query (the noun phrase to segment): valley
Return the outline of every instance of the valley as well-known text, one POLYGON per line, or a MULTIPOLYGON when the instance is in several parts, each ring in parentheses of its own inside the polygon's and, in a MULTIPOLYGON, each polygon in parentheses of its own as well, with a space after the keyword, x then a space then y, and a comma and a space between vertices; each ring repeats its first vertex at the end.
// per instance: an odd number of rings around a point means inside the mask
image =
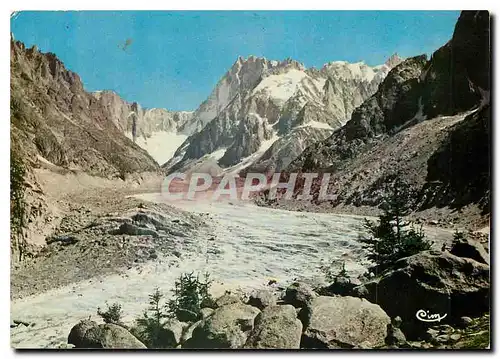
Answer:
POLYGON ((295 59, 273 60, 258 56, 238 57, 197 109, 182 111, 143 107, 111 90, 87 91, 80 76, 66 67, 56 54, 27 47, 11 35, 11 236, 11 345, 15 348, 54 348, 163 349, 167 348, 390 349, 489 349, 491 173, 490 20, 488 11, 462 11, 450 40, 431 54, 403 58, 394 53, 383 64, 372 66, 360 62, 330 61, 319 68, 307 67, 295 59), (279 172, 282 183, 297 175, 295 185, 272 199, 268 186, 249 200, 225 199, 166 200, 164 182, 168 175, 180 172, 188 177, 200 173, 215 179, 231 174, 240 185, 248 173, 259 173, 268 179, 279 172), (140 321, 156 287, 164 294, 165 308, 179 307, 158 320, 158 328, 139 334, 140 321), (211 286, 192 289, 189 308, 182 307, 179 279, 188 273, 211 275, 211 286), (320 175, 311 182, 312 199, 300 200, 307 174, 327 175, 328 200, 320 196, 320 175), (115 302, 124 312, 112 321, 97 310, 115 302), (445 315, 442 322, 429 324, 414 315, 420 312, 445 315), (163 335, 160 345, 147 336, 156 330, 163 335), (209 301, 198 300, 202 289, 209 301))
MULTIPOLYGON (((74 234, 81 242, 56 248, 62 255, 52 254, 53 262, 41 258, 26 269, 17 269, 12 272, 13 289, 21 295, 26 286, 38 286, 39 293, 25 294, 12 302, 11 317, 28 323, 35 323, 33 327, 20 326, 12 330, 12 345, 17 348, 56 347, 63 345, 72 326, 80 320, 95 316, 95 310, 106 302, 120 302, 126 315, 124 321, 129 324, 144 311, 148 296, 156 286, 168 292, 180 274, 193 271, 201 273, 209 272, 214 279, 213 296, 221 296, 226 290, 243 294, 255 289, 267 289, 277 293, 295 281, 299 280, 318 285, 326 285, 324 274, 320 270, 321 265, 332 263, 339 267, 344 263, 349 274, 353 279, 360 277, 371 264, 365 257, 366 253, 357 239, 363 234, 362 217, 287 211, 262 208, 247 202, 231 204, 227 202, 205 203, 175 202, 175 208, 162 207, 162 214, 172 220, 188 221, 194 225, 187 239, 183 233, 172 236, 166 244, 155 238, 143 244, 156 249, 157 259, 142 258, 142 249, 126 241, 134 259, 141 258, 140 262, 116 260, 123 254, 116 246, 121 236, 104 237, 96 234, 87 238, 82 232, 74 234), (63 283, 64 272, 77 273, 84 270, 91 275, 90 280, 80 276, 79 281, 63 283), (80 261, 72 261, 72 247, 88 248, 96 254, 86 260, 78 249, 80 261), (24 279, 28 270, 37 282, 24 279), (113 248, 108 258, 100 254, 113 248), (187 217, 180 210, 193 214, 187 217), (268 284, 271 279, 277 282, 272 285, 268 284), (53 271, 50 276, 44 275, 48 271, 53 271), (96 239, 102 243, 93 244, 96 239), (101 268, 90 270, 95 266, 101 268)), ((94 214, 92 203, 103 210, 102 202, 96 202, 95 197, 108 204, 106 210, 116 218, 125 217, 123 207, 129 207, 133 211, 160 210, 153 204, 163 202, 161 194, 155 192, 133 195, 133 206, 125 197, 126 191, 111 193, 97 189, 94 199, 87 198, 88 208, 94 214)), ((451 244, 453 231, 426 227, 426 232, 437 250, 445 243, 451 244)), ((118 228, 121 222, 117 220, 110 228, 118 228)), ((80 196, 79 203, 85 203, 80 196)))

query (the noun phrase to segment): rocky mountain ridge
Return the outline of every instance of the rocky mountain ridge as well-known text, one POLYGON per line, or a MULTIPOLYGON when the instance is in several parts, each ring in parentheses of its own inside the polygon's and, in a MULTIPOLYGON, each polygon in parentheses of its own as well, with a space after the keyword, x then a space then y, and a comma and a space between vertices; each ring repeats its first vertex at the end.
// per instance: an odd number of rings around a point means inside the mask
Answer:
POLYGON ((189 111, 172 111, 162 108, 144 108, 136 102, 130 103, 122 99, 115 91, 106 90, 104 91, 96 91, 91 93, 94 98, 104 107, 109 109, 114 123, 125 133, 134 139, 141 137, 145 139, 149 138, 156 132, 170 132, 177 133, 179 128, 183 127, 183 125, 191 119, 193 113, 189 111))
POLYGON ((328 136, 348 120, 353 110, 375 91, 392 66, 402 59, 394 55, 387 64, 373 68, 361 62, 353 64, 342 61, 327 63, 320 69, 307 69, 297 61, 289 59, 279 62, 251 56, 245 60, 240 57, 232 67, 219 82, 210 96, 195 112, 192 118, 183 128, 193 130, 193 124, 197 124, 195 131, 179 148, 172 159, 163 166, 170 171, 184 171, 201 162, 210 161, 221 170, 238 172, 246 168, 259 167, 284 168, 309 145, 328 136))
POLYGON ((489 128, 491 108, 489 102, 490 82, 489 14, 485 11, 464 11, 458 20, 452 39, 434 53, 429 60, 423 55, 408 59, 393 69, 381 84, 377 92, 354 111, 350 121, 324 141, 317 142, 306 150, 288 166, 287 171, 328 172, 332 175, 330 184, 335 197, 330 205, 379 206, 384 183, 389 183, 397 175, 401 176, 414 186, 419 194, 417 201, 421 209, 450 206, 456 209, 471 204, 476 205, 485 213, 489 213, 489 128))
POLYGON ((42 53, 35 47, 28 49, 20 42, 11 40, 11 134, 13 146, 23 152, 22 157, 33 158, 39 155, 57 166, 85 171, 91 174, 107 177, 118 177, 126 173, 138 171, 153 171, 158 169, 158 165, 147 153, 125 137, 122 129, 116 126, 112 109, 104 107, 93 95, 85 91, 78 75, 66 69, 63 63, 53 53, 42 53))
POLYGON ((186 111, 172 111, 162 108, 144 108, 136 102, 130 103, 122 99, 119 95, 112 91, 98 91, 91 94, 102 107, 108 110, 115 125, 124 132, 125 135, 142 148, 146 150, 160 165, 170 159, 177 148, 187 137, 190 133, 185 129, 181 130, 192 118, 194 112, 186 111))

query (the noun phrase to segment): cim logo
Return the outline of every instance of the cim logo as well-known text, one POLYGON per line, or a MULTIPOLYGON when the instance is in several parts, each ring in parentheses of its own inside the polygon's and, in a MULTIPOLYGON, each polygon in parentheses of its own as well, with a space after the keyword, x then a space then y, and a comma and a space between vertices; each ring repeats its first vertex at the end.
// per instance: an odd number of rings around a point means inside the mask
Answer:
POLYGON ((445 314, 441 316, 440 314, 432 314, 428 311, 426 311, 422 309, 421 309, 416 312, 416 318, 421 321, 426 322, 439 322, 447 316, 446 312, 445 314))

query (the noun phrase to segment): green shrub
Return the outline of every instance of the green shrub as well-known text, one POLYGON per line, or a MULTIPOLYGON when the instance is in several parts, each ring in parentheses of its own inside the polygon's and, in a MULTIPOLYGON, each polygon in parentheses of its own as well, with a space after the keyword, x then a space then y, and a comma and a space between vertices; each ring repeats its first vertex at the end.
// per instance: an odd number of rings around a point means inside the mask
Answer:
POLYGON ((209 273, 205 273, 203 280, 200 280, 199 274, 195 276, 193 272, 185 274, 182 274, 179 279, 175 282, 174 297, 168 303, 168 309, 170 317, 174 317, 182 321, 186 321, 186 317, 192 316, 194 321, 195 320, 201 317, 201 308, 214 306, 214 301, 209 292, 210 287, 212 282, 209 277, 209 273))
POLYGON ((13 249, 18 251, 19 258, 17 259, 22 260, 24 253, 24 243, 22 233, 25 226, 26 213, 25 192, 26 185, 24 179, 26 174, 26 170, 23 162, 13 149, 11 149, 10 156, 10 216, 11 238, 11 245, 13 249))
POLYGON ((106 304, 107 308, 106 311, 102 311, 100 307, 97 310, 97 314, 103 319, 105 323, 119 324, 121 321, 123 314, 121 305, 117 303, 114 303, 110 306, 107 302, 106 304))
POLYGON ((11 214, 10 221, 12 230, 16 233, 20 232, 24 226, 25 212, 24 194, 25 188, 24 178, 25 174, 25 169, 22 160, 11 151, 10 156, 10 202, 11 214))
POLYGON ((210 286, 212 282, 209 278, 208 273, 204 275, 203 280, 200 280, 199 275, 195 276, 193 272, 186 274, 182 274, 176 282, 173 291, 173 298, 166 303, 163 295, 157 287, 149 297, 149 306, 143 313, 142 317, 137 319, 134 327, 129 330, 134 335, 149 348, 173 348, 176 344, 172 336, 166 329, 168 322, 174 319, 185 322, 196 321, 201 317, 201 308, 210 307, 214 307, 214 301, 209 293, 210 286))
POLYGON ((340 270, 336 271, 337 266, 334 260, 329 264, 320 266, 320 269, 324 274, 327 281, 330 282, 336 283, 340 281, 349 280, 349 277, 347 271, 345 267, 345 262, 346 261, 342 262, 342 266, 340 270))

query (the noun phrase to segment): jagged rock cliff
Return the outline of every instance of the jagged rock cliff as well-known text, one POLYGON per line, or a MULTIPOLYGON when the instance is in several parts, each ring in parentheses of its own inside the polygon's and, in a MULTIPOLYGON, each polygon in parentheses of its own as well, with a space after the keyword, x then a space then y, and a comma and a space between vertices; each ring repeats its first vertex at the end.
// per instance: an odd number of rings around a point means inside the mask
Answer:
POLYGON ((117 126, 116 119, 110 108, 104 106, 91 94, 85 91, 78 75, 66 69, 63 63, 52 53, 41 53, 34 47, 27 50, 21 42, 11 40, 11 141, 24 153, 23 158, 35 160, 37 154, 58 166, 84 171, 94 175, 109 177, 122 177, 127 173, 138 171, 153 171, 158 169, 158 165, 146 152, 125 136, 122 129, 117 126))
POLYGON ((351 120, 325 140, 312 145, 287 167, 287 171, 332 172, 331 187, 335 194, 332 205, 347 204, 376 206, 380 204, 384 184, 391 181, 395 174, 403 176, 419 190, 419 202, 422 209, 432 206, 462 206, 472 203, 481 203, 482 208, 488 213, 489 193, 489 124, 490 112, 489 99, 490 83, 489 14, 485 11, 464 11, 459 18, 452 39, 433 54, 429 61, 424 55, 407 59, 392 70, 379 87, 378 91, 353 112, 351 120))
POLYGON ((178 146, 182 144, 187 137, 186 133, 191 134, 185 129, 181 130, 186 123, 192 119, 194 113, 186 111, 171 111, 161 108, 153 108, 149 109, 141 107, 137 102, 130 103, 124 100, 113 91, 98 91, 92 93, 93 97, 111 114, 111 118, 115 125, 123 131, 127 137, 131 139, 142 148, 144 149, 160 164, 164 163, 170 159, 178 146))
POLYGON ((112 91, 97 91, 92 93, 101 106, 109 111, 112 117, 113 122, 125 133, 129 133, 134 137, 150 138, 153 133, 162 131, 169 132, 177 132, 178 128, 182 127, 192 116, 192 112, 185 111, 177 112, 161 108, 153 108, 149 109, 143 108, 137 102, 129 103, 122 99, 119 95, 112 91))
POLYGON ((319 70, 312 68, 307 70, 302 64, 290 59, 281 62, 253 57, 244 60, 240 58, 219 82, 209 98, 202 104, 182 129, 199 130, 189 137, 176 152, 173 159, 164 165, 170 171, 186 170, 194 163, 206 161, 216 161, 218 165, 229 171, 238 172, 245 169, 260 169, 272 167, 277 170, 285 167, 309 145, 328 136, 348 120, 353 110, 377 90, 379 84, 384 79, 391 67, 402 60, 395 55, 385 64, 374 68, 362 63, 351 64, 341 61, 329 63, 319 70))

